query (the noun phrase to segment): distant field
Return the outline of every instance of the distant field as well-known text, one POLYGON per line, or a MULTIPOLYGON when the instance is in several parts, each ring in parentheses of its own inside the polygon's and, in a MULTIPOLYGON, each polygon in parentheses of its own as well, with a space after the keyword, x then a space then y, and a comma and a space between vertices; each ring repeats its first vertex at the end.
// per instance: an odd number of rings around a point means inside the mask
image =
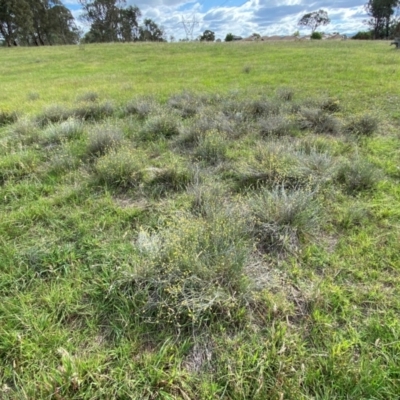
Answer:
POLYGON ((290 399, 399 399, 400 371, 400 53, 384 42, 345 42, 119 44, 60 47, 0 49, 0 399, 184 399, 281 400, 290 399))
POLYGON ((184 89, 209 92, 226 92, 238 89, 253 90, 270 93, 280 86, 290 86, 298 90, 298 95, 303 97, 324 93, 331 94, 345 101, 346 105, 359 109, 379 105, 394 104, 399 101, 400 83, 398 79, 400 53, 389 47, 389 42, 366 42, 349 40, 338 42, 308 42, 216 43, 120 44, 8 49, 0 49, 1 62, 0 67, 1 84, 0 106, 14 109, 24 112, 36 112, 50 103, 70 103, 75 101, 76 96, 89 90, 98 92, 101 97, 121 103, 138 94, 153 94, 163 97, 184 89), (249 67, 249 73, 243 73, 244 67, 249 67))

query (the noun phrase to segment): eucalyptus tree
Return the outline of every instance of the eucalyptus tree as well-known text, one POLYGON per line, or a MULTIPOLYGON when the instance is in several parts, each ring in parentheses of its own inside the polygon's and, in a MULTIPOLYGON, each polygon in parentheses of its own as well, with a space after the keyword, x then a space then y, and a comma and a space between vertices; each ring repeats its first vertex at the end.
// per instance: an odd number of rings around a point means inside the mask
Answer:
POLYGON ((74 21, 74 19, 69 9, 64 6, 61 0, 29 0, 32 13, 33 27, 31 34, 31 40, 37 45, 42 45, 49 44, 49 45, 62 43, 67 44, 76 42, 78 38, 78 29, 74 21))
POLYGON ((8 47, 15 46, 18 44, 18 40, 21 35, 28 35, 28 33, 32 27, 32 14, 28 0, 0 0, 0 35, 4 40, 8 47))
POLYGON ((126 0, 79 0, 83 10, 82 20, 90 24, 90 30, 85 36, 85 41, 90 42, 134 41, 138 40, 140 33, 139 24, 139 20, 141 13, 138 7, 134 6, 126 7, 126 0))
POLYGON ((130 6, 120 10, 120 16, 118 32, 120 39, 125 42, 135 41, 139 39, 140 33, 139 20, 141 13, 138 7, 134 6, 130 6))
POLYGON ((307 13, 298 21, 298 25, 307 27, 311 29, 311 33, 314 33, 319 26, 321 26, 328 25, 330 22, 330 18, 329 20, 328 13, 324 10, 320 9, 320 10, 308 13, 307 13))
POLYGON ((165 34, 163 28, 158 26, 152 19, 145 19, 143 24, 140 28, 140 33, 139 40, 142 41, 161 41, 159 42, 165 41, 165 37, 164 39, 165 34))
POLYGON ((8 46, 23 44, 29 45, 32 44, 40 45, 53 44, 63 44, 76 43, 78 39, 78 30, 73 17, 69 9, 64 6, 61 0, 0 0, 0 36, 2 36, 8 46))
POLYGON ((375 39, 389 38, 392 27, 398 22, 394 17, 395 11, 394 9, 400 5, 400 0, 369 0, 365 7, 366 10, 370 17, 366 22, 370 27, 373 33, 375 39))
POLYGON ((205 30, 203 34, 200 37, 200 41, 208 41, 212 42, 215 41, 215 33, 213 31, 209 30, 205 30))

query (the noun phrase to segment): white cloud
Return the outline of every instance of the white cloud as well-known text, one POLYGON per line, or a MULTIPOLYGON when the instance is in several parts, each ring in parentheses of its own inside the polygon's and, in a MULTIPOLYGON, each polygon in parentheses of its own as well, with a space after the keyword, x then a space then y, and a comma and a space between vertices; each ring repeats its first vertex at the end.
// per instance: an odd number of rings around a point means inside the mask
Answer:
MULTIPOLYGON (((235 6, 231 6, 236 0, 227 1, 224 6, 217 5, 206 8, 201 1, 171 0, 127 0, 128 5, 137 5, 141 10, 144 18, 150 18, 160 25, 164 27, 168 36, 172 35, 176 38, 184 38, 186 35, 183 27, 182 20, 197 22, 193 30, 193 36, 197 38, 205 29, 211 29, 216 33, 216 37, 223 38, 230 32, 236 35, 247 36, 254 32, 258 32, 262 35, 283 35, 292 34, 299 29, 297 22, 304 13, 320 9, 326 9, 331 19, 331 23, 322 29, 327 32, 338 31, 342 33, 352 33, 366 28, 362 21, 366 19, 364 7, 365 0, 336 0, 332 1, 316 0, 311 3, 305 0, 249 0, 235 6)), ((64 0, 65 5, 76 5, 78 0, 64 0)), ((219 0, 215 4, 224 4, 224 0, 219 0)), ((301 33, 309 33, 309 30, 303 29, 301 33)))

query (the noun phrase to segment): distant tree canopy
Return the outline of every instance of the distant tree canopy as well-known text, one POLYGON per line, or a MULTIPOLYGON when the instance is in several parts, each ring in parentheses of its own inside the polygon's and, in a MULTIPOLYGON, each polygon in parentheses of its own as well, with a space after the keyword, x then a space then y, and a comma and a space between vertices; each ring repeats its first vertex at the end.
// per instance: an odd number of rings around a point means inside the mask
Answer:
POLYGON ((84 42, 119 42, 142 41, 164 41, 164 33, 163 29, 150 19, 145 19, 143 25, 139 27, 139 20, 141 16, 141 10, 136 6, 132 6, 126 7, 126 0, 78 0, 84 10, 81 19, 90 24, 90 29, 84 38, 84 42))
POLYGON ((369 0, 365 7, 366 10, 370 17, 370 20, 365 21, 367 25, 371 28, 374 38, 377 39, 389 38, 396 30, 398 26, 399 22, 394 16, 396 7, 400 6, 400 0, 369 0))
POLYGON ((215 33, 213 31, 209 30, 205 30, 203 34, 200 37, 200 41, 211 41, 211 42, 215 41, 215 33))
POLYGON ((359 31, 354 36, 353 35, 351 39, 356 40, 370 40, 374 37, 372 37, 372 32, 370 31, 359 31))
POLYGON ((76 43, 79 39, 79 31, 75 23, 71 12, 62 4, 61 0, 0 0, 0 36, 4 39, 6 46, 27 45, 38 45, 69 44, 76 43))
POLYGON ((138 40, 145 41, 165 41, 164 37, 164 33, 163 29, 158 26, 155 22, 150 19, 145 19, 143 24, 139 29, 140 34, 138 40))
POLYGON ((298 21, 298 25, 307 27, 311 29, 311 33, 314 33, 316 29, 320 26, 328 25, 330 22, 330 20, 327 12, 321 9, 320 10, 312 12, 306 14, 298 21))
POLYGON ((228 33, 225 38, 224 40, 227 42, 232 41, 233 41, 234 35, 232 33, 228 33))

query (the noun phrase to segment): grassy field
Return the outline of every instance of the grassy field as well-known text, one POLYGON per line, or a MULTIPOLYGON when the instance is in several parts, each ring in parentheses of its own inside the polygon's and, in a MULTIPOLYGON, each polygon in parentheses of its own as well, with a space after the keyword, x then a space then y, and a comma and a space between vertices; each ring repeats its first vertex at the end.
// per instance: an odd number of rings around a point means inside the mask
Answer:
POLYGON ((0 399, 399 399, 400 377, 400 109, 400 52, 390 48, 387 42, 342 42, 121 44, 36 48, 0 49, 0 399))
MULTIPOLYGON (((50 103, 73 103, 78 96, 94 89, 102 99, 111 99, 119 104, 129 101, 134 95, 155 95, 163 99, 170 95, 186 89, 210 93, 224 93, 240 89, 272 94, 277 87, 289 86, 295 89, 297 96, 304 97, 328 93, 345 101, 345 105, 362 111, 369 107, 395 105, 399 100, 399 56, 387 42, 372 43, 356 41, 338 42, 315 42, 235 43, 135 44, 76 46, 33 48, 1 49, 0 75, 1 79, 0 106, 27 113, 37 112, 50 103), (250 73, 242 73, 247 66, 250 73)), ((398 107, 393 107, 393 111, 398 113, 398 107)))

